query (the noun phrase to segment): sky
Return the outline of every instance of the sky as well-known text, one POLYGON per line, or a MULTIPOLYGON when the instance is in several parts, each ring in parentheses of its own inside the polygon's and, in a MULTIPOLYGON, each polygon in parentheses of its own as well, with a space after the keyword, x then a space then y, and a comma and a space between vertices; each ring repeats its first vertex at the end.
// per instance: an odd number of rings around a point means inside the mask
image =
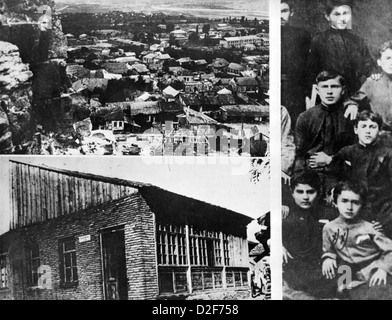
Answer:
MULTIPOLYGON (((256 183, 252 182, 249 171, 251 167, 250 160, 240 157, 178 157, 174 158, 162 157, 98 157, 44 157, 14 156, 14 157, 0 157, 0 172, 1 176, 0 185, 0 234, 8 231, 9 221, 9 158, 21 162, 102 175, 110 177, 116 177, 128 180, 149 183, 173 192, 223 207, 251 217, 255 219, 269 211, 269 177, 267 172, 262 176, 260 181, 256 183)), ((254 233, 252 228, 250 235, 254 233)))

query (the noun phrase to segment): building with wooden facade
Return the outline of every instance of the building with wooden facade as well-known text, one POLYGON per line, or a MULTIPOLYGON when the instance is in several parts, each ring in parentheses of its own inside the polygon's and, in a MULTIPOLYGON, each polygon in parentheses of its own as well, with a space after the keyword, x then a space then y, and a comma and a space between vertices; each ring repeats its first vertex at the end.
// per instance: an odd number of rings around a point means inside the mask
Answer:
POLYGON ((246 227, 252 219, 241 214, 207 203, 177 194, 152 185, 101 176, 10 161, 10 182, 11 188, 10 231, 0 236, 0 299, 128 299, 132 300, 153 299, 186 298, 205 293, 222 293, 250 289, 248 243, 246 239, 246 227))

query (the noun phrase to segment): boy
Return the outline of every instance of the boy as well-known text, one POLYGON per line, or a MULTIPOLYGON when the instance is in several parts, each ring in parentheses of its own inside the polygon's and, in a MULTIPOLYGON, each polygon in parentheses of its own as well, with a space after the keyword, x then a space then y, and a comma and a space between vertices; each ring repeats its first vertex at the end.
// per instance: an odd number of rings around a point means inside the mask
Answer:
POLYGON ((329 181, 331 177, 327 166, 332 160, 332 156, 344 147, 353 144, 355 139, 352 122, 344 116, 345 111, 342 100, 345 90, 345 82, 343 77, 335 73, 324 71, 317 76, 317 90, 321 100, 321 104, 307 110, 298 117, 295 133, 296 153, 296 160, 294 170, 295 174, 306 169, 317 171, 323 179, 324 191, 328 191, 331 184, 333 185, 336 181, 329 181))
POLYGON ((305 110, 305 105, 306 63, 310 48, 311 37, 309 32, 303 29, 297 27, 293 27, 290 23, 294 13, 293 1, 287 0, 281 0, 281 63, 282 105, 286 107, 289 112, 292 122, 293 129, 299 114, 305 110))
POLYGON ((344 266, 344 271, 346 272, 339 282, 339 289, 344 291, 350 298, 355 300, 372 299, 386 299, 390 300, 392 291, 390 286, 387 286, 388 276, 392 274, 392 241, 381 233, 375 230, 372 224, 361 219, 361 208, 366 202, 367 193, 365 188, 361 183, 350 181, 338 183, 335 187, 333 198, 336 206, 339 212, 339 217, 333 221, 326 224, 323 230, 323 256, 322 273, 328 279, 334 279, 336 276, 336 270, 338 266, 344 266))
POLYGON ((284 263, 283 270, 284 271, 283 278, 290 289, 303 291, 303 293, 318 298, 325 298, 334 296, 336 289, 335 284, 323 278, 320 270, 321 242, 322 236, 321 232, 322 226, 319 222, 320 216, 320 211, 318 208, 318 204, 321 182, 319 176, 314 172, 305 172, 300 175, 293 178, 291 188, 293 203, 290 208, 290 215, 282 221, 283 259, 284 263))
POLYGON ((368 102, 372 111, 378 113, 383 118, 383 127, 379 130, 383 130, 382 139, 389 147, 392 147, 392 97, 391 93, 392 83, 392 41, 388 41, 382 45, 378 53, 378 58, 377 63, 382 71, 380 80, 373 80, 372 78, 368 78, 361 88, 351 99, 356 102, 361 103, 368 102))
POLYGON ((352 1, 346 0, 327 0, 325 6, 325 16, 331 26, 328 30, 314 37, 311 44, 310 54, 308 62, 307 90, 307 98, 311 97, 312 84, 317 74, 322 70, 326 70, 338 72, 346 79, 347 85, 347 91, 349 95, 353 95, 362 85, 361 77, 369 77, 375 69, 375 65, 371 57, 368 49, 364 41, 350 31, 352 23, 352 1))
POLYGON ((392 237, 392 150, 386 147, 380 143, 379 135, 383 122, 381 116, 370 111, 364 111, 359 113, 354 126, 355 133, 358 137, 358 143, 344 148, 335 155, 330 165, 330 169, 337 178, 342 179, 355 179, 360 181, 368 188, 368 205, 363 210, 363 214, 364 218, 370 221, 376 220, 381 223, 387 236, 392 237))

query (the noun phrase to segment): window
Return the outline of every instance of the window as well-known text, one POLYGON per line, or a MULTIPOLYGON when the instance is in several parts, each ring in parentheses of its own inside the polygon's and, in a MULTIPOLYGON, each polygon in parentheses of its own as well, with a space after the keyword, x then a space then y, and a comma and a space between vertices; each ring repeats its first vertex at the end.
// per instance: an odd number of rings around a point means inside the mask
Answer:
POLYGON ((205 230, 200 231, 193 227, 190 227, 190 239, 191 265, 210 266, 210 267, 217 266, 222 266, 222 256, 220 244, 221 243, 220 236, 218 232, 205 231, 205 230))
POLYGON ((77 285, 78 278, 77 269, 76 253, 75 242, 74 238, 68 238, 59 241, 59 247, 60 269, 60 281, 63 286, 73 286, 77 285))
POLYGON ((228 242, 228 238, 227 235, 224 235, 223 237, 224 253, 224 263, 226 266, 230 265, 229 248, 228 242))
POLYGON ((28 249, 29 257, 29 284, 32 286, 37 286, 38 284, 39 274, 38 269, 40 265, 39 245, 33 245, 28 249))
POLYGON ((7 263, 7 255, 4 253, 0 253, 0 289, 4 288, 8 288, 8 280, 7 263))
POLYGON ((165 225, 158 225, 158 232, 157 236, 158 246, 157 244, 158 252, 158 264, 163 265, 187 265, 187 260, 185 227, 181 226, 165 225))

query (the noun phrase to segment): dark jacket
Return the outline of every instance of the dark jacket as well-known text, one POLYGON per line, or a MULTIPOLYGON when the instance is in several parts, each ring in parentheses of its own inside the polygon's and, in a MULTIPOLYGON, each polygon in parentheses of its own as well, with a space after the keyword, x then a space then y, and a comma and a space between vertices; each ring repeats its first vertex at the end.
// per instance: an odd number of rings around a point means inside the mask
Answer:
MULTIPOLYGON (((374 145, 366 146, 356 144, 346 147, 341 150, 334 156, 330 166, 333 173, 342 180, 351 180, 353 179, 361 181, 368 190, 368 196, 367 203, 373 208, 374 216, 368 217, 369 219, 382 221, 390 217, 380 217, 383 213, 383 206, 385 209, 385 204, 392 203, 392 150, 383 146, 378 141, 374 145)), ((389 216, 389 212, 384 214, 389 216)))
POLYGON ((306 161, 309 157, 318 152, 325 152, 327 155, 332 156, 345 146, 351 145, 355 142, 355 138, 352 121, 344 118, 344 108, 342 104, 338 104, 334 106, 326 107, 321 104, 307 110, 299 116, 296 126, 295 135, 296 153, 295 172, 302 172, 306 167, 306 161))
POLYGON ((309 53, 311 40, 310 33, 303 29, 290 26, 283 26, 281 30, 281 83, 282 87, 281 94, 282 105, 285 106, 289 113, 292 121, 292 125, 294 126, 298 117, 301 112, 305 111, 305 99, 306 77, 306 65, 309 53))
POLYGON ((322 71, 334 71, 345 77, 348 94, 353 95, 360 89, 362 83, 376 70, 376 66, 370 55, 369 51, 364 41, 359 37, 348 30, 336 30, 331 28, 326 31, 315 36, 311 44, 310 54, 307 65, 308 74, 307 79, 307 95, 310 97, 312 86, 318 74, 322 71))
POLYGON ((303 210, 296 205, 290 206, 290 213, 288 217, 282 221, 282 244, 292 256, 294 260, 298 259, 310 262, 315 262, 320 260, 322 253, 322 229, 323 225, 318 222, 319 218, 320 218, 317 209, 303 210))

